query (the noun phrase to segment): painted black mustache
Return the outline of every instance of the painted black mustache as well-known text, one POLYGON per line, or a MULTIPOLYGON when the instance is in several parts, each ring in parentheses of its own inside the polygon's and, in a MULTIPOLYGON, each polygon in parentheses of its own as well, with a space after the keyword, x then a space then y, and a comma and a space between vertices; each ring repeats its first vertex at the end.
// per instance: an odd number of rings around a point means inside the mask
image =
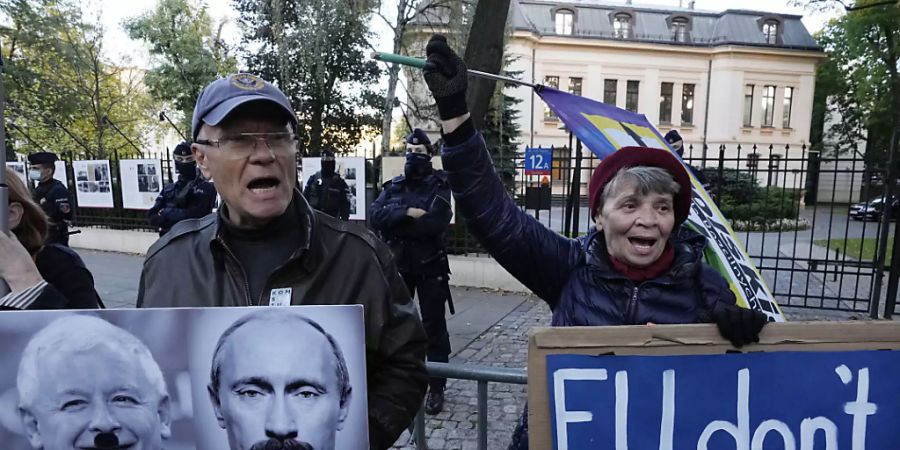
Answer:
POLYGON ((94 441, 94 446, 99 449, 114 448, 119 446, 119 441, 117 437, 114 433, 100 433, 95 436, 94 441))
POLYGON ((290 439, 286 440, 269 439, 264 441, 260 441, 254 444, 251 448, 251 450, 314 450, 311 444, 290 439))

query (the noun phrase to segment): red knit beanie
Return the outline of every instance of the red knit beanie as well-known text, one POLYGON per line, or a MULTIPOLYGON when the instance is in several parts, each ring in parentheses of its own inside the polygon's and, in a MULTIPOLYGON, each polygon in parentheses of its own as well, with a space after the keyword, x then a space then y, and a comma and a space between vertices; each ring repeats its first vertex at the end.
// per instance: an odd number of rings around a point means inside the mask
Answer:
POLYGON ((680 186, 679 192, 674 199, 674 213, 676 226, 684 222, 689 215, 692 199, 692 184, 688 172, 678 157, 668 150, 657 149, 645 147, 623 147, 602 160, 593 172, 589 185, 589 198, 590 212, 592 220, 596 217, 602 191, 606 185, 621 169, 639 166, 647 166, 661 168, 669 172, 680 186))

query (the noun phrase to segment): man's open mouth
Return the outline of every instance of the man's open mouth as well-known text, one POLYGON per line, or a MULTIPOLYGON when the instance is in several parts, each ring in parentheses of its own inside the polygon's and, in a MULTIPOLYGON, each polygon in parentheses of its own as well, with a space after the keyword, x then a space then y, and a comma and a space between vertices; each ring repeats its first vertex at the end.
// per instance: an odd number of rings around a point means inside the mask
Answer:
POLYGON ((247 188, 254 193, 260 194, 269 192, 275 189, 279 186, 281 182, 277 178, 273 177, 261 177, 253 180, 247 184, 247 188))

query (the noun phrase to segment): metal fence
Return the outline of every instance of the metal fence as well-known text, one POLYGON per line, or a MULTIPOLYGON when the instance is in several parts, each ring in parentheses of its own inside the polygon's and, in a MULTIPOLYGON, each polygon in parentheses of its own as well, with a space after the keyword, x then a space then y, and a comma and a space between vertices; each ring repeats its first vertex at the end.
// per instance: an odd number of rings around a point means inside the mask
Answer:
MULTIPOLYGON (((889 256, 889 247, 879 245, 878 238, 884 230, 894 235, 894 223, 879 220, 884 209, 877 200, 891 181, 886 167, 870 167, 859 152, 851 150, 823 155, 804 146, 720 146, 687 147, 684 160, 706 177, 708 190, 736 229, 736 237, 756 263, 780 305, 836 311, 876 312, 876 300, 886 307, 883 314, 888 317, 896 311, 896 285, 900 267, 887 264, 879 270, 879 261, 889 256), (850 216, 850 205, 863 202, 859 219, 850 216), (776 222, 774 215, 784 217, 776 222), (887 297, 882 286, 888 286, 887 297)), ((575 140, 569 146, 553 148, 552 172, 549 177, 550 209, 537 210, 525 209, 528 189, 541 186, 542 176, 525 176, 523 155, 495 155, 495 165, 514 168, 514 176, 508 179, 510 192, 518 205, 547 227, 561 234, 574 237, 589 232, 593 225, 587 206, 587 182, 599 159, 575 140)), ((115 208, 109 209, 76 208, 75 225, 121 229, 152 230, 146 220, 146 211, 123 210, 120 195, 118 162, 111 162, 115 208)), ((447 235, 448 251, 453 254, 485 253, 480 244, 466 231, 464 218, 458 216, 447 235)), ((148 155, 161 161, 165 180, 170 182, 174 174, 168 155, 148 155)), ((377 176, 368 176, 367 197, 370 201, 378 195, 377 176)), ((381 166, 378 158, 367 158, 368 167, 377 169, 381 166)), ((895 217, 900 208, 893 208, 895 217)))

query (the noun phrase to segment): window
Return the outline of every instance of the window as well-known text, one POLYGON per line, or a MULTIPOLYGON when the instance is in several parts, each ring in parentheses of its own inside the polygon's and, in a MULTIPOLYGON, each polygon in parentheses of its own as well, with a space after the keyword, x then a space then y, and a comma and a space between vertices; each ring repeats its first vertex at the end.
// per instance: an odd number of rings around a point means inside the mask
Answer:
POLYGON ((556 34, 565 35, 573 35, 574 12, 567 9, 561 9, 556 11, 554 19, 555 19, 555 30, 556 34))
POLYGON ((581 96, 582 92, 582 77, 570 77, 569 80, 569 93, 576 95, 581 96))
POLYGON ((770 19, 765 21, 762 28, 765 41, 768 44, 777 44, 779 21, 772 19, 770 19))
POLYGON ((684 84, 682 91, 682 103, 681 120, 682 124, 693 124, 695 84, 684 84))
POLYGON ((671 123, 672 111, 673 89, 673 83, 669 82, 664 82, 661 84, 660 97, 660 106, 659 121, 660 123, 669 124, 671 123))
POLYGON ((794 87, 786 87, 784 92, 783 107, 783 128, 790 128, 791 122, 792 103, 793 99, 794 87))
POLYGON ((752 118, 753 110, 752 106, 754 101, 753 99, 754 95, 754 85, 750 84, 745 86, 744 106, 743 113, 743 127, 752 127, 752 118))
POLYGON ((631 15, 626 13, 619 13, 614 16, 613 26, 614 32, 614 37, 621 38, 631 38, 631 15))
POLYGON ((637 112, 638 108, 639 98, 639 80, 627 80, 626 99, 626 109, 633 112, 637 112))
MULTIPOLYGON (((559 85, 559 76, 545 76, 544 81, 544 86, 555 88, 553 89, 558 89, 559 85)), ((544 111, 544 120, 557 120, 556 114, 545 102, 544 111)))
POLYGON ((617 79, 604 79, 604 93, 603 102, 614 106, 616 105, 617 89, 617 79))
POLYGON ((748 155, 747 166, 751 175, 755 178, 757 176, 759 163, 760 155, 759 153, 750 153, 748 155))
POLYGON ((775 86, 768 85, 764 87, 762 100, 763 118, 762 126, 767 127, 772 127, 774 118, 775 86))
POLYGON ((676 42, 687 42, 688 38, 688 19, 684 17, 677 17, 672 20, 671 30, 673 35, 673 40, 676 42))

